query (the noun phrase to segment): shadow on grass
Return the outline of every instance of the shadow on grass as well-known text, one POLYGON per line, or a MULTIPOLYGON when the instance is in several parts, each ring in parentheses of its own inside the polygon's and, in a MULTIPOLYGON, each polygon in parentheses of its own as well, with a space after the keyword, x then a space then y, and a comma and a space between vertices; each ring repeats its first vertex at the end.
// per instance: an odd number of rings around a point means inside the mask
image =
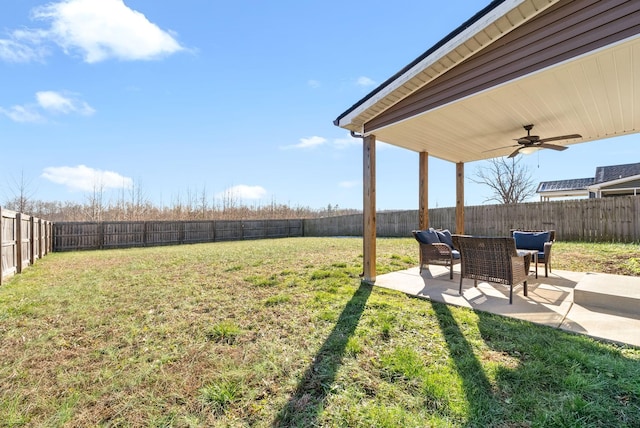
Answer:
POLYGON ((478 326, 483 342, 497 354, 505 355, 518 363, 499 368, 495 374, 496 389, 510 402, 505 407, 514 425, 518 422, 535 426, 592 427, 638 427, 640 419, 640 366, 637 353, 623 345, 594 340, 581 334, 569 333, 553 328, 478 312, 478 326), (625 349, 629 350, 629 356, 625 356, 625 349))
POLYGON ((450 356, 453 361, 456 370, 462 382, 462 386, 468 406, 467 417, 467 426, 489 426, 500 411, 501 407, 493 394, 492 387, 479 361, 473 352, 473 348, 464 335, 452 314, 448 305, 435 303, 433 307, 443 335, 448 347, 450 356))
POLYGON ((274 427, 285 427, 298 426, 303 427, 316 426, 318 417, 324 406, 324 402, 335 380, 336 374, 343 358, 348 340, 353 334, 358 324, 372 290, 372 285, 362 282, 361 284, 343 310, 334 328, 314 358, 312 365, 308 368, 288 403, 280 412, 273 424, 274 427))

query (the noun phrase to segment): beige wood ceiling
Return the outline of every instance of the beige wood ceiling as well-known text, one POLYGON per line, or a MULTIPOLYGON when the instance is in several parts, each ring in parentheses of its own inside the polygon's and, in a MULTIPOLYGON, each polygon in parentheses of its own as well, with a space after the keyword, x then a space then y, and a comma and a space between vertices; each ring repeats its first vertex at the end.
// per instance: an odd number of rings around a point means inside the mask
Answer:
MULTIPOLYGON (((377 140, 419 152, 427 151, 431 156, 453 162, 467 162, 509 155, 517 146, 516 138, 526 135, 523 125, 535 124, 531 134, 543 138, 578 133, 584 137, 580 139, 552 142, 558 145, 568 145, 634 133, 640 131, 640 36, 527 76, 441 107, 387 127, 375 130, 377 140)), ((560 152, 570 160, 570 149, 560 152)))

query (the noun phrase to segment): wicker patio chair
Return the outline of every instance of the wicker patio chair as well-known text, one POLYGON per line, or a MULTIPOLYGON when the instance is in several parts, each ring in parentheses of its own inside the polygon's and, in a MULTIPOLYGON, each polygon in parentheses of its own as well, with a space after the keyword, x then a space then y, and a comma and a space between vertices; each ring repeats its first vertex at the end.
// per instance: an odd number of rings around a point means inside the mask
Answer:
POLYGON ((474 287, 477 287, 478 280, 507 285, 510 287, 509 298, 509 304, 513 303, 513 287, 522 283, 524 288, 524 295, 527 296, 527 281, 528 273, 526 267, 531 255, 518 256, 514 239, 510 237, 480 237, 454 236, 454 242, 460 253, 461 259, 461 275, 459 293, 462 294, 463 278, 474 279, 474 287))
POLYGON ((450 279, 453 279, 453 266, 460 263, 460 256, 458 251, 452 248, 451 243, 447 244, 447 243, 431 241, 427 238, 425 239, 422 235, 426 234, 430 236, 430 231, 425 231, 413 230, 412 233, 414 237, 419 244, 420 260, 420 273, 422 273, 423 266, 431 264, 441 265, 449 267, 450 275, 450 279))
MULTIPOLYGON (((537 258, 537 262, 544 263, 545 271, 545 277, 548 277, 548 273, 551 272, 551 260, 552 246, 555 241, 556 230, 534 230, 512 229, 510 231, 511 236, 516 240, 516 247, 520 250, 538 250, 537 258), (548 234, 548 239, 542 236, 540 240, 537 237, 544 233, 548 234)), ((537 263, 536 264, 536 278, 537 276, 537 263)))

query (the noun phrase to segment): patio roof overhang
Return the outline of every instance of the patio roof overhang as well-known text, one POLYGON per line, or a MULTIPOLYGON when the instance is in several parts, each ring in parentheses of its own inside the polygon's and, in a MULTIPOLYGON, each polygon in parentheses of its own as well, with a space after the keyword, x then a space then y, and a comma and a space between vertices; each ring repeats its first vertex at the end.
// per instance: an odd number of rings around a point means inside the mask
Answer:
POLYGON ((586 189, 581 189, 577 190, 565 190, 551 191, 540 193, 540 201, 547 201, 553 198, 557 198, 580 197, 588 197, 590 192, 586 189))
POLYGON ((619 179, 591 185, 586 187, 588 191, 600 195, 637 195, 640 190, 640 175, 633 175, 635 176, 623 177, 619 179))
POLYGON ((533 134, 543 138, 580 133, 582 137, 553 143, 568 145, 640 132, 640 2, 621 0, 494 0, 485 8, 335 119, 333 124, 363 136, 364 280, 375 282, 375 141, 381 141, 420 153, 419 228, 428 225, 428 156, 456 163, 456 233, 464 233, 464 163, 508 155, 517 147, 516 139, 527 134, 522 126, 534 124, 533 134))
POLYGON ((554 142, 554 144, 567 145, 634 133, 640 131, 640 3, 617 0, 598 1, 542 0, 495 1, 468 22, 463 30, 459 29, 342 114, 334 122, 337 126, 365 135, 375 135, 377 140, 452 162, 468 162, 508 155, 515 149, 517 138, 526 135, 523 125, 535 124, 532 134, 544 137, 579 133, 583 138, 554 142))

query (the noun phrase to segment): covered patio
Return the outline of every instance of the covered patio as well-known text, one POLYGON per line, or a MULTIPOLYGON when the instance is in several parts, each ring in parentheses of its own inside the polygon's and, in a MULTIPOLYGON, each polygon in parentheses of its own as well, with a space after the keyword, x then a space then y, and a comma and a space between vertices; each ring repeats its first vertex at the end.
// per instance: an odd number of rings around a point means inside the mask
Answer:
POLYGON ((376 282, 376 286, 399 291, 411 296, 501 315, 614 342, 640 347, 640 320, 637 309, 640 299, 640 278, 616 275, 555 270, 546 277, 540 274, 537 279, 530 275, 528 297, 523 297, 522 286, 515 289, 513 304, 508 304, 509 287, 480 281, 476 289, 471 281, 466 281, 462 295, 458 294, 459 266, 455 267, 455 278, 450 281, 447 267, 433 265, 421 273, 418 267, 381 275, 376 282), (606 290, 601 286, 607 284, 606 290))
POLYGON ((537 150, 536 145, 524 146, 516 141, 527 135, 525 125, 535 125, 530 133, 561 147, 639 132, 640 125, 640 2, 619 0, 495 0, 370 93, 337 117, 334 124, 363 139, 363 227, 364 281, 376 282, 376 140, 419 153, 419 213, 418 228, 429 228, 428 183, 429 156, 456 163, 456 233, 464 234, 464 165, 469 162, 509 155, 522 146, 522 151, 537 150))

